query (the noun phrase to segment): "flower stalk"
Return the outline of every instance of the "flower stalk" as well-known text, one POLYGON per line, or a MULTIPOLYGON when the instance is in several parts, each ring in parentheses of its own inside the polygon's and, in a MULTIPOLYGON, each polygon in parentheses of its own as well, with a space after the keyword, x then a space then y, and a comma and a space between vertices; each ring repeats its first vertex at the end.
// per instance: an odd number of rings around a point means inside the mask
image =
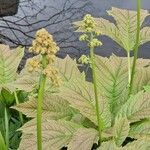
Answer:
POLYGON ((52 35, 51 35, 44 29, 39 29, 41 30, 37 31, 35 40, 33 41, 32 45, 29 49, 30 52, 33 52, 38 55, 38 57, 34 57, 28 60, 28 71, 31 72, 39 72, 37 73, 41 75, 40 76, 38 88, 37 110, 37 148, 38 150, 42 150, 42 107, 44 96, 46 81, 46 79, 50 78, 52 86, 59 86, 61 82, 61 80, 59 76, 58 75, 58 70, 53 66, 55 65, 51 66, 55 61, 56 56, 55 55, 59 49, 59 48, 55 42, 54 41, 52 35))
MULTIPOLYGON (((92 46, 90 46, 90 55, 91 65, 92 71, 93 85, 95 96, 96 108, 96 112, 98 125, 99 139, 99 143, 101 143, 101 132, 102 128, 101 130, 101 125, 100 110, 98 96, 98 92, 97 85, 96 80, 97 82, 96 71, 95 65, 94 54, 94 47, 92 46)), ((92 33, 91 36, 91 42, 93 38, 93 37, 92 33)))
POLYGON ((141 8, 141 0, 137 0, 137 29, 136 38, 136 42, 134 50, 134 56, 132 70, 131 75, 131 79, 129 89, 129 96, 132 94, 133 84, 135 73, 136 65, 138 54, 138 50, 140 43, 140 25, 141 11, 140 12, 141 8))
POLYGON ((131 60, 130 55, 130 51, 127 51, 127 55, 128 63, 128 87, 130 87, 131 75, 131 62, 130 58, 131 60))
POLYGON ((95 30, 95 24, 96 26, 94 19, 91 15, 88 14, 84 17, 82 27, 85 31, 85 33, 80 36, 80 41, 85 41, 87 42, 90 49, 90 57, 89 59, 85 57, 81 56, 81 62, 86 64, 89 63, 91 67, 92 70, 93 84, 95 99, 95 104, 96 104, 95 106, 98 126, 99 140, 99 146, 101 143, 102 139, 101 135, 102 129, 102 121, 100 113, 100 104, 98 96, 97 80, 96 73, 96 66, 94 56, 94 48, 102 45, 101 41, 99 41, 96 37, 101 34, 95 30))
POLYGON ((5 140, 7 149, 9 149, 9 120, 7 107, 5 105, 5 114, 4 112, 5 116, 5 140))
MULTIPOLYGON (((17 93, 18 92, 14 91, 15 100, 17 105, 19 105, 19 101, 18 98, 17 93)), ((19 115, 20 119, 22 125, 23 123, 23 116, 21 112, 19 112, 19 115)))
MULTIPOLYGON (((42 106, 44 94, 44 92, 46 81, 46 75, 42 74, 41 75, 39 83, 38 99, 37 104, 37 144, 38 150, 42 150, 42 106)), ((46 57, 44 54, 42 57, 42 65, 43 69, 45 69, 47 65, 46 58, 46 57)))

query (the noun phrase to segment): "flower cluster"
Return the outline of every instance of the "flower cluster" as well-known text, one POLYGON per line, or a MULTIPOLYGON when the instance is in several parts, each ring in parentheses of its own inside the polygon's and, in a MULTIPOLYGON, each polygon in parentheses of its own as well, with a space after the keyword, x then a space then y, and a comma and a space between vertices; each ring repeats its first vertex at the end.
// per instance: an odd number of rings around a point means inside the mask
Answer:
POLYGON ((40 67, 40 62, 38 58, 34 57, 29 59, 28 60, 28 71, 30 72, 34 71, 38 71, 38 70, 40 67))
POLYGON ((29 60, 28 64, 29 64, 28 70, 31 72, 33 71, 37 71, 38 68, 42 69, 42 73, 48 77, 49 78, 50 78, 53 85, 58 86, 60 85, 61 81, 58 75, 58 71, 55 67, 51 67, 52 63, 54 63, 56 58, 56 53, 58 52, 59 48, 53 39, 52 35, 50 35, 45 29, 41 29, 36 33, 36 37, 32 44, 32 47, 29 48, 29 51, 42 56, 42 60, 44 57, 46 60, 46 66, 42 66, 44 65, 38 60, 41 58, 37 59, 33 58, 29 60))
POLYGON ((47 31, 44 29, 39 29, 41 30, 37 31, 35 40, 32 43, 32 47, 29 48, 29 51, 34 53, 37 54, 44 54, 51 55, 55 55, 59 49, 59 48, 55 42, 54 41, 52 35, 49 34, 48 31, 47 31))
POLYGON ((89 46, 92 47, 97 47, 102 45, 102 42, 99 40, 95 38, 94 38, 89 42, 89 46))
POLYGON ((96 25, 93 17, 89 14, 85 15, 85 16, 83 20, 83 26, 82 26, 85 30, 86 32, 90 32, 94 30, 92 29, 94 29, 96 25))
POLYGON ((43 74, 50 78, 52 82, 52 84, 56 86, 60 86, 61 84, 61 80, 59 76, 58 75, 58 71, 55 67, 49 66, 48 66, 43 70, 43 74))
POLYGON ((85 64, 89 64, 90 62, 89 56, 88 58, 86 55, 82 55, 79 59, 79 63, 85 64))
POLYGON ((102 45, 101 41, 100 41, 96 38, 95 37, 100 35, 100 32, 96 30, 96 23, 93 17, 89 14, 86 14, 84 18, 81 25, 82 29, 84 29, 85 33, 80 36, 79 40, 82 41, 86 41, 88 42, 88 46, 92 47, 94 47, 92 48, 97 47, 102 45), (92 39, 91 37, 92 34, 92 39))

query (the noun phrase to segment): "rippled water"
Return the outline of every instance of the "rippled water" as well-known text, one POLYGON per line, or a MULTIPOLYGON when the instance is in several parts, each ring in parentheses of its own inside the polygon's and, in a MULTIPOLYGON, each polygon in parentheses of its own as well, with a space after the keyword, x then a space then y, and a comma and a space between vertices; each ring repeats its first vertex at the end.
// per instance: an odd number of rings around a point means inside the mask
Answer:
MULTIPOLYGON (((106 11, 112 7, 126 8, 129 9, 136 9, 136 1, 134 0, 89 0, 89 2, 91 2, 93 6, 93 9, 90 9, 90 11, 94 16, 99 17, 101 16, 106 18, 108 17, 106 11)), ((114 42, 111 39, 104 37, 101 38, 103 42, 104 43, 102 47, 95 52, 103 56, 108 56, 112 54, 110 53, 115 53, 116 55, 125 56, 125 54, 121 47, 120 47, 114 42)), ((62 1, 58 0, 33 0, 39 7, 48 6, 49 4, 54 6, 57 8, 61 8, 62 4, 65 1, 61 0, 62 1)), ((150 58, 150 43, 148 43, 146 44, 140 48, 139 55, 140 57, 149 58, 150 58)), ((45 10, 45 14, 38 15, 35 19, 36 20, 38 20, 49 17, 48 16, 48 14, 52 13, 53 10, 48 8, 45 10)), ((149 10, 150 8, 150 0, 142 0, 142 8, 145 9, 149 10)), ((29 14, 27 15, 31 15, 35 12, 32 10, 27 8, 25 11, 29 14)), ((150 17, 148 17, 145 22, 145 25, 150 25, 150 17)), ((19 10, 17 15, 19 16, 23 15, 22 10, 19 10)), ((8 19, 12 20, 15 18, 11 17, 7 17, 8 19)), ((21 35, 20 33, 15 33, 17 34, 19 34, 21 40, 21 35)), ((75 0, 69 0, 72 2, 75 0)), ((23 30, 26 30, 24 27, 23 30)), ((31 22, 34 20, 30 20, 31 22)), ((54 31, 56 28, 55 26, 54 31)), ((34 33, 31 34, 34 35, 34 33)), ((76 51, 73 52, 76 53, 76 51)), ((85 0, 80 0, 83 1, 85 0)), ((10 35, 11 37, 11 32, 10 35)))

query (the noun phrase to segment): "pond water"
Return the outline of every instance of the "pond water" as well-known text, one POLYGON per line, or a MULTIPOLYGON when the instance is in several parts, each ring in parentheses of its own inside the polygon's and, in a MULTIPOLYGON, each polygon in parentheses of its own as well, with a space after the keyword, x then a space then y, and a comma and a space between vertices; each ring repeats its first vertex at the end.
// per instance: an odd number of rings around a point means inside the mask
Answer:
MULTIPOLYGON (((85 3, 89 2, 90 4, 87 6, 82 14, 80 14, 81 12, 79 14, 74 11, 74 16, 78 16, 76 17, 72 17, 72 19, 76 20, 80 20, 84 13, 89 12, 93 15, 97 17, 103 16, 102 17, 106 18, 108 17, 106 11, 110 9, 111 7, 115 7, 131 9, 136 9, 136 1, 134 0, 78 0, 78 3, 75 4, 74 7, 79 7, 85 3)), ((36 4, 37 7, 44 8, 44 9, 41 14, 38 15, 32 18, 28 19, 28 23, 32 23, 36 21, 48 19, 50 15, 54 13, 54 11, 60 10, 64 4, 65 0, 31 0, 33 3, 30 2, 30 5, 35 4, 36 4)), ((70 22, 66 22, 55 25, 57 26, 49 25, 46 21, 42 21, 37 24, 34 25, 35 30, 29 33, 29 27, 31 30, 31 27, 23 26, 20 27, 20 30, 24 32, 30 36, 34 36, 37 27, 45 26, 50 32, 54 33, 54 35, 59 42, 63 42, 62 37, 66 36, 67 33, 72 34, 73 30, 72 29, 68 31, 64 34, 59 34, 59 31, 62 30, 68 29, 67 24, 71 23, 70 22)), ((100 48, 96 50, 96 53, 103 56, 108 56, 112 54, 113 53, 120 56, 125 56, 125 53, 120 46, 119 46, 114 42, 110 39, 106 37, 100 37, 103 42, 103 46, 100 48)), ((29 16, 35 15, 37 11, 34 7, 27 7, 29 4, 24 0, 20 0, 20 5, 23 7, 19 7, 18 14, 14 16, 9 17, 5 17, 5 19, 9 20, 14 21, 14 22, 18 20, 18 18, 24 17, 24 13, 25 13, 29 16)), ((15 37, 13 32, 7 29, 8 30, 2 31, 6 34, 9 34, 9 37, 14 38, 19 37, 20 42, 25 42, 30 44, 31 39, 26 37, 23 33, 19 31, 15 31, 15 37)), ((139 57, 148 58, 150 58, 150 43, 148 43, 143 45, 140 49, 139 53, 139 57)), ((149 10, 150 8, 150 0, 142 0, 142 8, 145 9, 149 10)), ((75 50, 70 47, 69 50, 65 51, 66 53, 71 51, 73 54, 78 53, 77 56, 84 52, 79 52, 75 50)), ((150 25, 150 18, 149 16, 146 20, 144 25, 150 25)), ((24 25, 26 20, 23 20, 18 23, 24 25)), ((74 0, 69 0, 70 3, 74 3, 76 1, 74 0)), ((78 42, 74 42, 75 46, 76 46, 78 42)), ((64 14, 64 15, 69 16, 69 12, 68 14, 64 14)), ((69 5, 69 2, 68 4, 65 5, 69 5)))

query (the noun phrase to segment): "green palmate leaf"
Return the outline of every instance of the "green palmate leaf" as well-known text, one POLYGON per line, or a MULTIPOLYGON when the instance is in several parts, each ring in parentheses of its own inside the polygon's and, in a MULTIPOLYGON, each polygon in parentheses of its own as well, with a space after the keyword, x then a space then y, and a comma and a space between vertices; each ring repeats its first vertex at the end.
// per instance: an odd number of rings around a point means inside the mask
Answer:
POLYGON ((116 145, 121 146, 122 144, 125 140, 128 135, 129 131, 130 128, 129 123, 127 119, 128 118, 122 118, 120 119, 115 122, 114 131, 115 141, 116 145))
POLYGON ((19 90, 23 90, 28 92, 32 91, 34 85, 33 84, 33 75, 31 80, 31 76, 27 75, 26 75, 22 73, 18 75, 17 70, 20 62, 24 54, 24 49, 22 48, 18 48, 14 50, 10 50, 9 46, 5 45, 0 45, 0 92, 2 88, 8 89, 6 90, 13 92, 17 89, 19 90))
POLYGON ((107 142, 103 142, 99 148, 96 150, 122 150, 122 148, 118 148, 115 143, 114 141, 109 141, 107 142))
POLYGON ((27 92, 31 92, 34 88, 36 85, 35 78, 37 77, 34 75, 20 74, 16 77, 18 78, 12 83, 14 87, 15 86, 17 89, 22 90, 23 90, 27 92))
MULTIPOLYGON (((119 36, 120 39, 122 44, 123 48, 128 51, 133 49, 135 45, 136 37, 137 18, 137 12, 135 11, 128 10, 116 8, 112 7, 112 10, 108 11, 109 16, 110 15, 115 19, 117 28, 118 28, 119 36)), ((142 24, 145 19, 149 14, 147 10, 141 10, 141 16, 140 25, 142 25, 142 24)))
POLYGON ((62 78, 64 81, 72 79, 80 76, 81 74, 77 66, 76 60, 71 59, 68 55, 63 59, 58 58, 56 61, 55 67, 56 66, 58 68, 62 78))
POLYGON ((0 150, 7 150, 3 137, 0 131, 0 150))
POLYGON ((113 115, 115 115, 123 104, 124 104, 127 98, 127 85, 128 85, 127 81, 128 77, 127 70, 127 65, 125 59, 124 59, 114 55, 109 58, 110 59, 97 56, 96 57, 96 61, 98 78, 97 82, 99 87, 99 90, 104 97, 106 97, 107 101, 109 102, 111 111, 113 115))
POLYGON ((10 84, 15 80, 17 73, 16 74, 17 70, 17 69, 22 58, 24 54, 24 50, 21 48, 19 48, 15 50, 10 50, 9 46, 4 45, 0 45, 0 89, 1 91, 2 87, 9 89, 11 85, 12 87, 14 86, 10 84))
MULTIPOLYGON (((112 9, 108 11, 107 11, 109 15, 113 17, 116 22, 115 23, 115 24, 105 19, 101 18, 95 18, 96 25, 95 30, 100 32, 103 35, 105 35, 109 37, 119 44, 122 47, 126 50, 129 51, 134 49, 136 38, 137 17, 137 12, 135 11, 123 9, 112 7, 112 9)), ((149 27, 146 27, 142 29, 140 33, 140 43, 142 44, 148 41, 150 41, 149 27)), ((140 24, 142 27, 142 24, 147 16, 149 15, 148 11, 144 10, 141 10, 141 17, 140 24)), ((81 21, 74 23, 74 24, 77 28, 78 26, 77 32, 84 32, 84 30, 82 26, 81 26, 83 22, 81 21)))
POLYGON ((0 45, 0 83, 3 84, 8 83, 14 80, 16 76, 16 72, 19 64, 22 58, 24 53, 23 54, 23 49, 19 48, 15 50, 11 50, 10 51, 9 46, 4 45, 0 45))
POLYGON ((150 85, 146 86, 144 86, 144 90, 148 92, 150 92, 150 85))
MULTIPOLYGON (((44 96, 43 104, 42 108, 43 110, 42 112, 44 117, 48 117, 52 119, 58 119, 68 117, 72 117, 73 113, 73 111, 69 106, 68 102, 56 95, 49 94, 44 96)), ((27 116, 27 117, 31 117, 35 118, 36 117, 37 107, 37 99, 33 98, 30 99, 30 100, 24 103, 20 104, 17 106, 11 107, 21 112, 27 116)))
POLYGON ((150 120, 145 120, 147 121, 141 121, 143 122, 136 123, 132 125, 131 126, 129 134, 130 137, 137 139, 143 137, 149 137, 150 139, 150 120))
MULTIPOLYGON (((42 139, 43 149, 46 150, 59 150, 63 147, 67 145, 70 141, 73 135, 77 130, 77 129, 81 127, 76 124, 70 122, 64 121, 63 121, 46 120, 42 122, 42 139)), ((20 150, 37 150, 36 143, 36 122, 37 121, 33 120, 24 125, 21 129, 23 132, 23 134, 19 149, 20 150)))
MULTIPOLYGON (((89 119, 94 123, 97 125, 98 124, 97 121, 95 103, 94 96, 93 87, 92 83, 85 81, 85 77, 82 73, 78 79, 77 78, 73 80, 73 79, 65 84, 61 89, 60 95, 61 97, 66 99, 71 105, 74 108, 79 110, 81 114, 89 119)), ((100 114, 102 118, 103 127, 109 127, 111 123, 111 117, 109 109, 109 106, 107 102, 104 97, 99 97, 100 105, 100 114)))
POLYGON ((140 40, 141 44, 143 44, 149 41, 150 41, 150 27, 143 27, 145 28, 141 29, 140 34, 140 40))
POLYGON ((128 144, 124 147, 123 146, 122 150, 149 150, 150 148, 150 140, 145 138, 146 139, 140 139, 135 141, 128 144))
POLYGON ((68 150, 91 150, 91 149, 93 145, 93 143, 97 143, 98 141, 98 131, 94 129, 89 129, 91 128, 87 129, 83 128, 84 129, 78 129, 74 134, 74 135, 71 140, 68 146, 68 150))
POLYGON ((142 68, 138 67, 136 68, 135 77, 136 77, 133 82, 133 91, 131 91, 135 94, 144 89, 144 87, 150 85, 150 67, 144 67, 142 68))
POLYGON ((149 118, 150 116, 150 93, 146 92, 147 93, 141 92, 140 92, 135 95, 130 97, 130 99, 128 99, 128 100, 122 107, 118 113, 116 118, 118 118, 127 117, 130 122, 134 122, 142 120, 140 119, 149 118))

